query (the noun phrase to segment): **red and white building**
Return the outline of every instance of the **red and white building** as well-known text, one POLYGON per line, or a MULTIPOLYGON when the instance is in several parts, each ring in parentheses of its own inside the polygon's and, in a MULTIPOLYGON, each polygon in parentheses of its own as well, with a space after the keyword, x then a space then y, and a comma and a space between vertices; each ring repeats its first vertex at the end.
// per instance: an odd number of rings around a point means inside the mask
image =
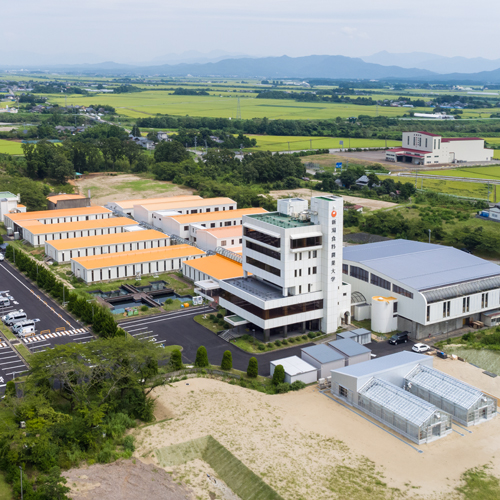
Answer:
POLYGON ((484 148, 484 140, 476 137, 456 138, 443 138, 439 135, 421 131, 419 132, 403 132, 402 147, 390 149, 386 151, 386 161, 410 163, 420 165, 489 161, 493 159, 493 150, 484 148))

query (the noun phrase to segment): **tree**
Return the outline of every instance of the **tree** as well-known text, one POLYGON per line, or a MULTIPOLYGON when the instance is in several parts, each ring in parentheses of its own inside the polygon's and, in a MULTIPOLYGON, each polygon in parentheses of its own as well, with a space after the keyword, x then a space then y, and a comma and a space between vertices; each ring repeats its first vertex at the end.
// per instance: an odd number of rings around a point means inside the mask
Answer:
POLYGON ((195 362, 194 366, 199 367, 208 367, 209 363, 207 351, 205 347, 204 346, 200 346, 197 351, 195 362))
POLYGON ((66 486, 67 481, 65 477, 61 475, 61 471, 59 467, 55 466, 50 469, 48 474, 40 476, 37 481, 38 485, 37 492, 40 496, 39 498, 46 500, 65 500, 70 498, 65 494, 71 492, 70 488, 66 486))
POLYGON ((132 129, 131 134, 132 135, 135 137, 141 137, 141 132, 137 124, 135 124, 132 129))
POLYGON ((174 370, 181 370, 183 367, 181 350, 176 349, 172 351, 170 361, 171 365, 174 370))
POLYGON ((223 355, 222 361, 221 364, 221 369, 227 371, 228 371, 232 369, 232 355, 231 351, 227 350, 226 350, 223 355))
POLYGON ((156 148, 154 153, 154 157, 156 162, 164 162, 179 163, 183 161, 188 159, 190 156, 188 152, 182 144, 176 141, 161 141, 156 148))
POLYGON ((256 378, 258 375, 258 362, 256 358, 255 357, 251 357, 248 364, 247 372, 247 376, 252 378, 256 378))
POLYGON ((274 385, 278 385, 284 383, 285 379, 285 374, 284 367, 281 365, 277 365, 275 368, 272 381, 274 385))

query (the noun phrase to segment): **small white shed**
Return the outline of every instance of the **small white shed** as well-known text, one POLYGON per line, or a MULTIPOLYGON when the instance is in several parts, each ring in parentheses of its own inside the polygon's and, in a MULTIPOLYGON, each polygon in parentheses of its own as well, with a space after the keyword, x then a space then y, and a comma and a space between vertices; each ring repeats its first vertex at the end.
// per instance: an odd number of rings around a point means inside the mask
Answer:
POLYGON ((351 330, 348 331, 344 331, 337 334, 337 339, 345 339, 349 338, 363 345, 371 342, 371 332, 364 328, 360 328, 351 330))
POLYGON ((281 359, 270 362, 270 372, 272 377, 276 366, 281 365, 283 366, 285 373, 285 381, 291 384, 296 381, 299 380, 307 384, 313 383, 317 381, 317 371, 316 367, 311 365, 297 356, 293 356, 281 359))
POLYGON ((341 354, 343 354, 346 359, 346 366, 349 366, 371 360, 371 350, 364 346, 351 339, 339 339, 327 344, 341 354))
POLYGON ((301 349, 301 358, 308 363, 318 369, 318 378, 326 378, 330 376, 330 371, 342 368, 346 365, 346 361, 344 355, 324 344, 318 344, 301 349))

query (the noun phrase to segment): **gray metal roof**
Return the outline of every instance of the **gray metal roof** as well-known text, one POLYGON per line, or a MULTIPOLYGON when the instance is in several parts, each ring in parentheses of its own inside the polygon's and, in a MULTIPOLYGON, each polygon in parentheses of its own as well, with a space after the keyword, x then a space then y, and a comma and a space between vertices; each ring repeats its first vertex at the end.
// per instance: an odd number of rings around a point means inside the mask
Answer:
POLYGON ((357 328, 359 329, 350 330, 350 333, 352 333, 356 335, 357 336, 368 334, 372 334, 370 333, 372 332, 367 329, 363 328, 357 328))
POLYGON ((412 423, 417 426, 420 426, 430 419, 436 412, 442 411, 430 403, 388 382, 373 377, 359 392, 362 395, 392 412, 396 415, 412 423))
POLYGON ((301 351, 307 354, 322 364, 340 360, 345 358, 344 356, 338 352, 324 344, 320 344, 301 349, 301 351))
POLYGON ((451 247, 406 240, 391 240, 379 242, 345 247, 343 251, 343 260, 362 264, 376 273, 380 273, 386 276, 417 290, 427 290, 462 282, 470 281, 493 276, 500 276, 500 267, 497 265, 451 247))
MULTIPOLYGON (((375 376, 378 373, 407 364, 416 363, 428 358, 428 356, 410 351, 402 351, 393 354, 376 358, 364 363, 360 363, 335 370, 337 372, 342 373, 357 378, 369 375, 375 376)), ((412 366, 407 370, 409 371, 414 367, 412 366)))
POLYGON ((422 292, 428 303, 432 303, 481 292, 498 288, 500 288, 500 276, 487 278, 471 281, 450 286, 426 291, 422 292))
POLYGON ((363 303, 367 301, 366 300, 365 296, 361 293, 357 291, 355 291, 351 293, 351 304, 363 303))
POLYGON ((351 339, 340 339, 328 343, 331 347, 339 351, 349 357, 372 352, 371 350, 351 339))
POLYGON ((456 405, 466 409, 470 409, 484 396, 482 392, 475 388, 457 379, 437 370, 425 366, 419 365, 406 376, 405 380, 415 385, 419 386, 456 405))

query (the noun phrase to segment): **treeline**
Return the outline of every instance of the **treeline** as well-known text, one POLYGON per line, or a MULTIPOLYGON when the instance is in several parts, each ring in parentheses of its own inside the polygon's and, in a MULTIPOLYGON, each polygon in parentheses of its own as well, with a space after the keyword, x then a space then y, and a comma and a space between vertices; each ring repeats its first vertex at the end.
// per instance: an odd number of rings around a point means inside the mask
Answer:
POLYGON ((252 138, 252 139, 240 133, 236 136, 224 131, 215 131, 208 129, 202 129, 198 130, 192 129, 180 129, 177 133, 170 136, 172 140, 177 141, 188 147, 194 147, 196 142, 197 146, 203 147, 205 145, 212 148, 238 149, 241 147, 246 148, 255 147, 257 143, 256 139, 252 138))
POLYGON ((45 183, 35 181, 19 175, 21 171, 25 170, 25 163, 23 159, 6 162, 3 158, 8 155, 3 155, 0 158, 0 166, 5 168, 6 173, 0 176, 0 191, 8 191, 14 194, 20 194, 22 202, 27 208, 28 211, 43 210, 47 209, 47 201, 46 197, 52 192, 67 191, 72 186, 50 186, 45 183))
POLYGON ((177 88, 169 95, 178 95, 199 96, 205 96, 210 95, 206 90, 200 89, 202 90, 188 89, 184 88, 180 87, 181 88, 177 88))

